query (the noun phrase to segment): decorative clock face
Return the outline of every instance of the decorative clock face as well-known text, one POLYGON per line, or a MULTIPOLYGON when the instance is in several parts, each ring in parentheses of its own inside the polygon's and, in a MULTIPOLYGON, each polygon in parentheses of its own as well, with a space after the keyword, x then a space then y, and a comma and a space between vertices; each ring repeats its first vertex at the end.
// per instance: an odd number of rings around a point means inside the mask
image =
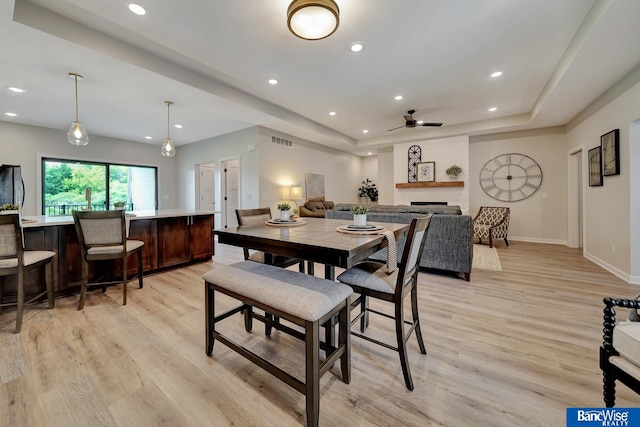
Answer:
POLYGON ((528 198, 536 192, 542 183, 542 170, 535 160, 528 156, 516 153, 509 153, 500 155, 488 161, 481 170, 480 175, 480 183, 484 192, 491 197, 497 200, 508 202, 512 202, 522 200, 528 198))

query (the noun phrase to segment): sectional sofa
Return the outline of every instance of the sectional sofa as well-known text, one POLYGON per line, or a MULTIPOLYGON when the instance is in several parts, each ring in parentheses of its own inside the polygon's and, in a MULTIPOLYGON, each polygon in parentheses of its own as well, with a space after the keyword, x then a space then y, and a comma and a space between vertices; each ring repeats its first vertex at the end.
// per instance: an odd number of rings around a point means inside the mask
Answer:
MULTIPOLYGON (((424 248, 420 262, 420 267, 461 273, 464 277, 469 282, 472 265, 473 253, 473 229, 472 218, 468 215, 463 215, 459 206, 431 205, 416 206, 394 205, 372 205, 367 215, 367 222, 410 223, 412 219, 429 213, 433 214, 428 230, 424 248)), ((350 210, 355 205, 338 203, 334 209, 325 211, 325 218, 350 220, 354 217, 350 210)), ((373 255, 372 259, 386 260, 386 248, 373 255)), ((404 245, 405 239, 403 235, 397 242, 399 255, 404 245)))

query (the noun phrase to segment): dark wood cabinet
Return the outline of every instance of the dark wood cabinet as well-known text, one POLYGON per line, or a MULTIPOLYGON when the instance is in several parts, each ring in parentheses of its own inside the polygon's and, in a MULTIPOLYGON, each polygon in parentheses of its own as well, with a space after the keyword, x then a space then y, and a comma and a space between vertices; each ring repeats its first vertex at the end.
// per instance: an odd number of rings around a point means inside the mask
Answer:
MULTIPOLYGON (((155 272, 162 269, 173 268, 195 262, 210 260, 214 253, 213 236, 214 218, 212 214, 160 218, 132 218, 129 223, 129 238, 143 241, 144 245, 142 253, 143 273, 155 272)), ((54 271, 56 278, 55 290, 58 295, 77 292, 81 282, 81 257, 79 241, 73 224, 59 224, 24 228, 25 250, 51 250, 57 253, 56 267, 54 271)), ((90 280, 107 276, 120 276, 122 269, 121 260, 108 263, 90 263, 90 280)), ((44 271, 33 271, 29 273, 25 283, 26 293, 39 293, 44 287, 44 271)), ((3 288, 4 299, 15 298, 16 287, 17 282, 15 277, 0 277, 0 284, 3 288)), ((137 255, 129 258, 127 269, 130 276, 137 274, 137 255)))

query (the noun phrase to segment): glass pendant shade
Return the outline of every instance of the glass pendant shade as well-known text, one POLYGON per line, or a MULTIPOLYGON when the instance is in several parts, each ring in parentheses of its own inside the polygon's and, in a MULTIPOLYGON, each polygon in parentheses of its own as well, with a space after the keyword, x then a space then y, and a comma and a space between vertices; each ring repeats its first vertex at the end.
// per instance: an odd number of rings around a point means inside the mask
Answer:
POLYGON ((77 146, 86 146, 89 142, 89 136, 86 130, 81 122, 79 122, 78 115, 78 87, 77 83, 78 79, 82 79, 83 77, 76 73, 69 73, 69 77, 74 78, 75 84, 75 108, 76 106, 75 115, 75 121, 71 125, 67 134, 67 139, 70 144, 77 146))
POLYGON ((175 146, 170 137, 170 106, 174 103, 171 101, 164 101, 167 106, 167 137, 165 141, 162 146, 161 152, 162 156, 167 157, 174 157, 176 152, 175 146))
POLYGON ((163 144, 162 147, 161 152, 162 156, 167 157, 174 157, 176 152, 172 141, 171 138, 167 138, 163 144))
POLYGON ((71 125, 69 130, 67 134, 67 139, 70 144, 78 146, 86 146, 89 142, 89 136, 86 130, 81 122, 74 121, 71 125))

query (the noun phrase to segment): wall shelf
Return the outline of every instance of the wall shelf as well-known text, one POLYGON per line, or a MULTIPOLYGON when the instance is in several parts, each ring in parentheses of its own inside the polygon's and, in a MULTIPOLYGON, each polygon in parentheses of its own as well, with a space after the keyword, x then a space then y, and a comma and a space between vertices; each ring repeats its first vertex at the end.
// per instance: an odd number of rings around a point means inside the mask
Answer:
POLYGON ((401 183, 395 183, 396 188, 400 189, 409 188, 425 188, 448 187, 464 187, 464 181, 455 181, 437 182, 433 182, 423 182, 401 183))

